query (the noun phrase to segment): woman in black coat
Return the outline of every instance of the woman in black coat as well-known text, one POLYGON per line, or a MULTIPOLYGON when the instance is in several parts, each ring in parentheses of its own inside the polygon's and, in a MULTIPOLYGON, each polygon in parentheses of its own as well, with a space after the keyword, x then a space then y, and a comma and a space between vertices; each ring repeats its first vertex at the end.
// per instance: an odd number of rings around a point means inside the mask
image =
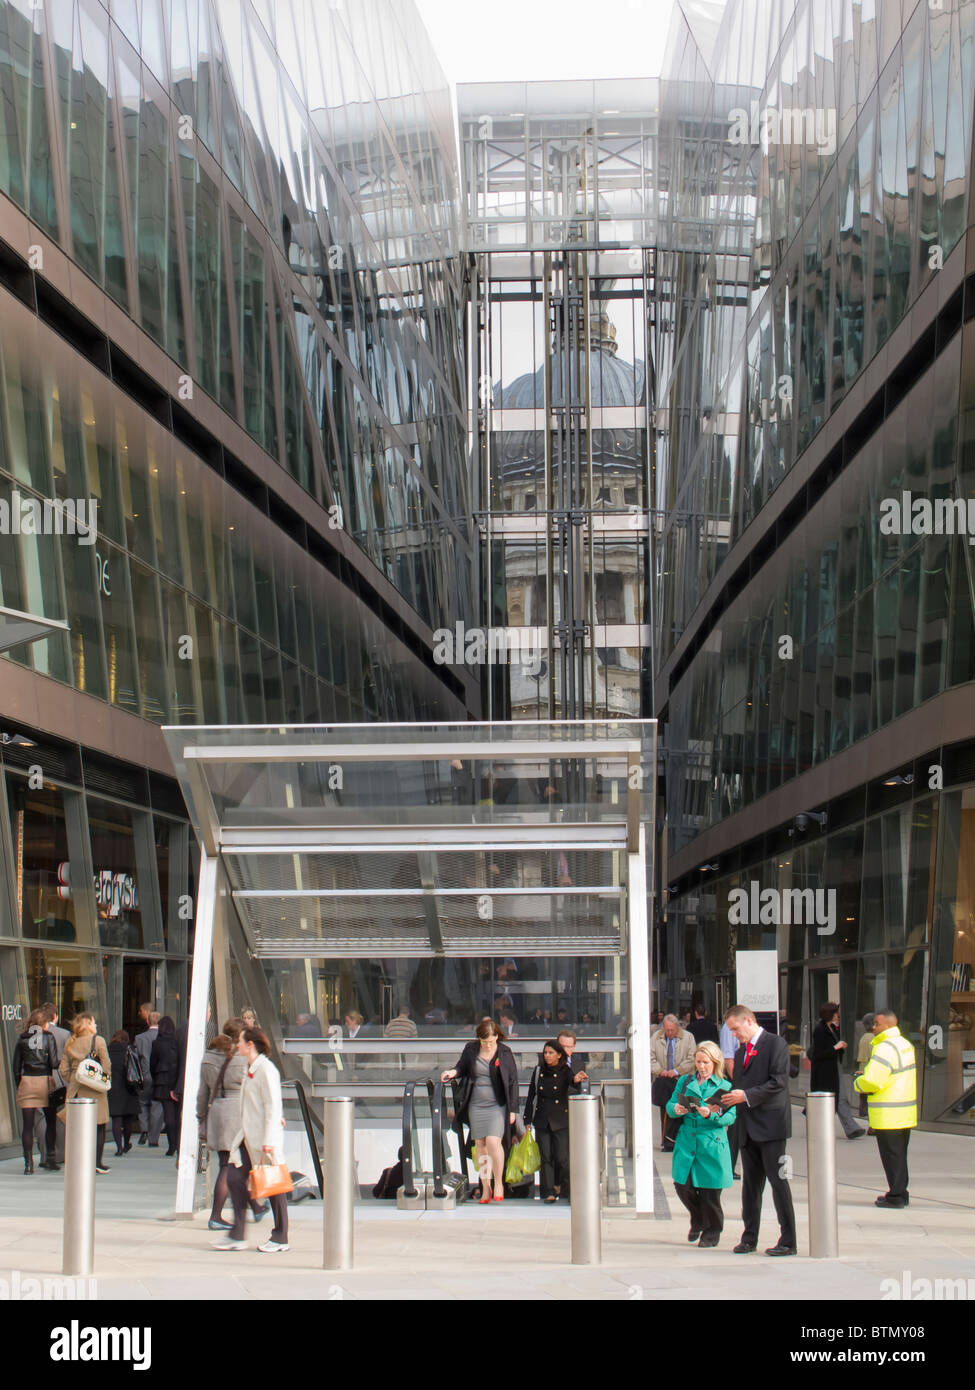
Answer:
POLYGON ((55 1149, 54 1113, 49 1104, 53 1077, 58 1065, 56 1045, 43 1010, 37 1009, 30 1014, 25 1031, 20 1035, 14 1048, 13 1063, 14 1080, 17 1086, 16 1102, 21 1111, 22 1123, 22 1146, 25 1164, 24 1174, 33 1174, 33 1150, 35 1135, 40 1148, 41 1140, 39 1119, 43 1113, 45 1120, 46 1156, 40 1167, 56 1170, 55 1149))
POLYGON ((129 1034, 124 1030, 117 1030, 108 1045, 108 1052, 111 1064, 111 1087, 108 1097, 109 1112, 112 1123, 113 1136, 116 1144, 116 1156, 122 1156, 132 1150, 131 1136, 135 1119, 139 1113, 139 1094, 131 1089, 127 1079, 127 1064, 129 1049, 129 1034))
POLYGON ((570 1094, 579 1090, 561 1047, 556 1040, 544 1044, 540 1062, 532 1074, 524 1116, 525 1124, 534 1126, 541 1157, 540 1183, 542 1200, 550 1204, 556 1201, 555 1181, 556 1167, 560 1175, 559 1197, 569 1200, 569 1131, 568 1102, 570 1094))
POLYGON ((510 1048, 502 1041, 493 1022, 486 1018, 476 1026, 477 1039, 466 1044, 456 1067, 443 1073, 440 1079, 444 1082, 459 1078, 462 1083, 457 1092, 455 1107, 455 1122, 468 1125, 476 1145, 477 1162, 481 1180, 481 1203, 491 1201, 491 1181, 493 1176, 494 1201, 504 1199, 504 1170, 513 1127, 518 1123, 519 1086, 516 1062, 510 1048))
POLYGON ((834 1104, 847 1138, 855 1139, 864 1135, 867 1131, 858 1126, 843 1090, 840 1069, 840 1057, 849 1044, 840 1038, 839 1019, 839 1005, 834 1002, 827 1002, 820 1007, 820 1021, 815 1028, 811 1045, 807 1054, 811 1063, 809 1091, 831 1092, 834 1096, 834 1104))
POLYGON ((157 1037, 153 1043, 150 1055, 150 1073, 153 1087, 152 1094, 153 1099, 162 1102, 165 1128, 169 1146, 167 1157, 174 1156, 177 1150, 179 1105, 176 1090, 179 1079, 179 1060, 175 1026, 171 1017, 165 1016, 159 1021, 157 1037))

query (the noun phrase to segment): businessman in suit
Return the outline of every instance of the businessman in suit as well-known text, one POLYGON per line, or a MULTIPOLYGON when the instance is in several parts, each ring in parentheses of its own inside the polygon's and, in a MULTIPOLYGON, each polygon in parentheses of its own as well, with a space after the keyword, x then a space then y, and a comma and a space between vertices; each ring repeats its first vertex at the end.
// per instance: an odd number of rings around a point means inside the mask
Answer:
POLYGON ((723 1094, 722 1104, 737 1104, 742 1168, 742 1213, 745 1230, 734 1253, 751 1253, 757 1249, 762 1201, 766 1180, 770 1183, 781 1233, 777 1244, 764 1252, 774 1257, 797 1254, 795 1219, 790 1186, 783 1172, 787 1138, 791 1136, 791 1114, 789 1094, 789 1049, 785 1040, 760 1028, 751 1009, 735 1004, 724 1017, 738 1043, 733 1072, 737 1088, 723 1094))

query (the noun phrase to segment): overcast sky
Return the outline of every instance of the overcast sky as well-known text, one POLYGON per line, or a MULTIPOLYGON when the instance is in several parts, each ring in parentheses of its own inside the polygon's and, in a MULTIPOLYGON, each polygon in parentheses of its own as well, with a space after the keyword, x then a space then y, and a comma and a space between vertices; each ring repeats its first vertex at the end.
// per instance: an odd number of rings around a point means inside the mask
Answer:
POLYGON ((453 83, 510 80, 646 77, 659 75, 674 0, 416 0, 448 79, 453 83))

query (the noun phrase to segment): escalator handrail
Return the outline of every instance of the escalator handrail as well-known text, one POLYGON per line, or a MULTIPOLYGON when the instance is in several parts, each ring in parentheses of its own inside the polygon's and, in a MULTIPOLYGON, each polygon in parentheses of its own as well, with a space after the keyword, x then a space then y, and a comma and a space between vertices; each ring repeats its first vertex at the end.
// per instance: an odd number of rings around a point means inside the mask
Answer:
POLYGON ((322 1167, 316 1139, 314 1133, 314 1118, 308 1103, 304 1087, 300 1081, 292 1079, 283 1081, 283 1086, 292 1086, 296 1093, 312 1161, 314 1166, 320 1201, 324 1199, 324 1184, 322 1167))
POLYGON ((413 1131, 415 1120, 414 1094, 417 1081, 408 1081, 404 1089, 402 1118, 403 1180, 403 1193, 405 1197, 414 1198, 418 1195, 413 1173, 413 1131))
POLYGON ((439 1080, 428 1080, 427 1085, 430 1096, 433 1121, 433 1165, 434 1197, 441 1198, 446 1196, 444 1178, 447 1159, 443 1127, 443 1117, 445 1102, 445 1092, 444 1083, 439 1080))
POLYGON ((464 1128, 463 1123, 458 1121, 456 1101, 457 1091, 457 1082, 455 1078, 450 1082, 451 1090, 451 1102, 453 1113, 453 1118, 450 1124, 450 1129, 457 1135, 461 1165, 461 1173, 466 1187, 470 1188, 470 1179, 468 1173, 468 1150, 464 1140, 464 1128))

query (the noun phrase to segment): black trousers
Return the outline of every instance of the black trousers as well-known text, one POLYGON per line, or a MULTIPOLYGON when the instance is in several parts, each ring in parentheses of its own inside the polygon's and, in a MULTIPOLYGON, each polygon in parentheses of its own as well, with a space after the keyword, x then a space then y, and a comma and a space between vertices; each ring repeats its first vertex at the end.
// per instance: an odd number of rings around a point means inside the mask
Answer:
POLYGON ((176 1151, 178 1146, 179 1132, 179 1103, 167 1096, 162 1102, 164 1121, 164 1125, 170 1151, 176 1151))
POLYGON ((678 1197, 690 1214, 692 1230, 714 1235, 722 1232, 724 1223, 720 1189, 698 1188, 689 1183, 683 1184, 675 1182, 675 1189, 678 1197))
POLYGON ((911 1131, 908 1127, 903 1129, 875 1131, 880 1158, 884 1169, 888 1185, 886 1196, 890 1199, 901 1200, 909 1198, 907 1153, 911 1131))
POLYGON ((552 1129, 545 1125, 536 1125, 535 1132, 541 1156, 540 1180, 541 1198, 545 1198, 554 1194, 557 1173, 560 1187, 560 1195, 567 1198, 570 1194, 569 1150, 569 1129, 552 1129))
MULTIPOLYGON (((252 1166, 246 1145, 242 1143, 240 1149, 241 1167, 230 1165, 227 1174, 229 1188, 234 1211, 234 1222, 230 1238, 237 1241, 244 1240, 246 1213, 249 1197, 247 1180, 252 1166)), ((270 1238, 275 1243, 286 1244, 288 1240, 288 1215, 286 1194, 278 1194, 269 1198, 274 1223, 270 1238)))
POLYGON ((767 1180, 771 1186, 776 1213, 779 1222, 781 1243, 795 1248, 797 1244, 795 1218, 790 1188, 787 1179, 782 1175, 780 1162, 786 1153, 786 1139, 759 1142, 749 1137, 742 1126, 739 1139, 742 1168, 742 1215, 744 1226, 742 1244, 757 1246, 761 1214, 762 1198, 767 1180))
POLYGON ((136 1116, 130 1115, 117 1115, 112 1117, 112 1132, 117 1151, 119 1155, 130 1143, 136 1116))

